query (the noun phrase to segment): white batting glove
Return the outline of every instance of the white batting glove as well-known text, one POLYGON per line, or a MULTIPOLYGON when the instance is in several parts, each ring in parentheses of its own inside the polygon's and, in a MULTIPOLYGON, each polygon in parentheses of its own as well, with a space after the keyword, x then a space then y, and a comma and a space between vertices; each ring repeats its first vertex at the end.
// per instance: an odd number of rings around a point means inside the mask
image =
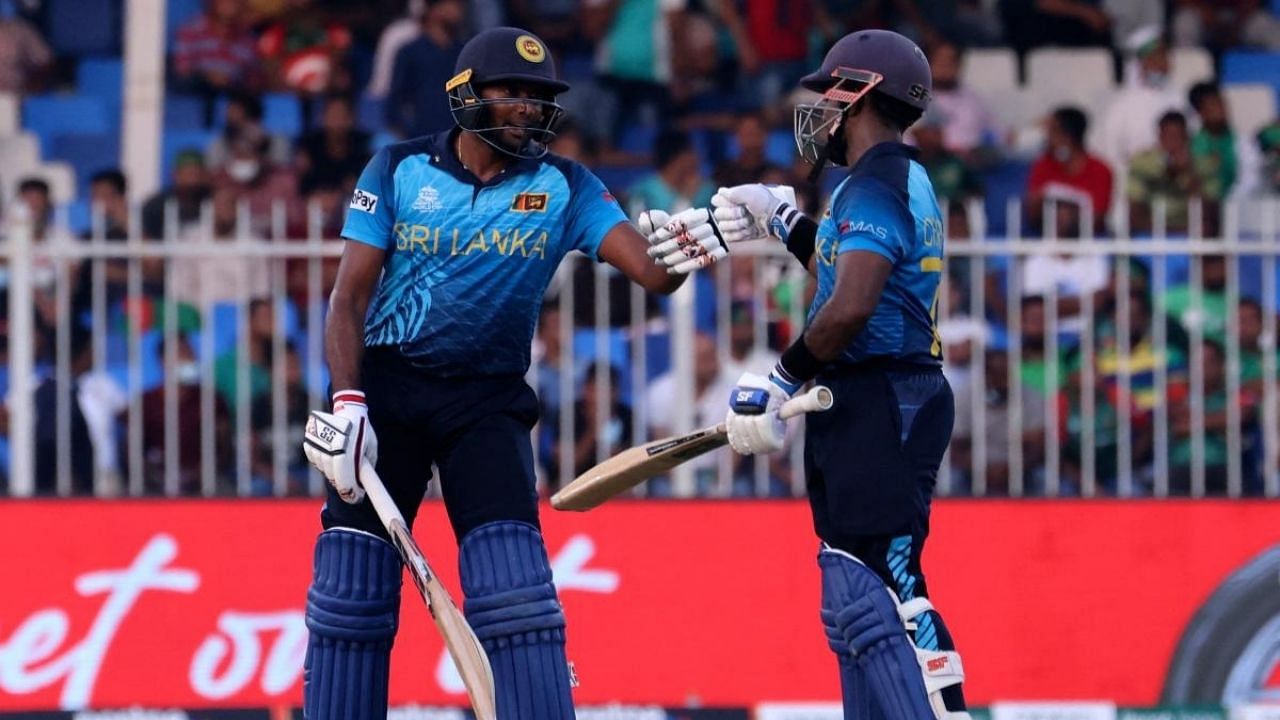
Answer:
POLYGON ((745 373, 739 378, 730 398, 730 409, 726 418, 729 443, 736 452, 743 455, 767 454, 783 449, 786 432, 786 424, 779 416, 779 409, 794 393, 794 389, 788 389, 771 378, 751 373, 745 373))
POLYGON ((728 248, 709 208, 692 208, 671 216, 660 210, 653 210, 642 213, 638 224, 650 244, 648 254, 660 265, 665 265, 669 274, 687 274, 697 269, 706 267, 728 255, 728 248))
POLYGON ((308 420, 304 437, 304 452, 309 461, 322 473, 344 501, 353 504, 361 502, 365 494, 359 479, 362 460, 366 460, 373 466, 377 461, 377 440, 368 418, 368 410, 363 392, 348 390, 335 393, 333 397, 333 413, 313 411, 308 420))
POLYGON ((756 183, 720 188, 712 198, 713 215, 726 241, 730 243, 773 237, 784 242, 803 214, 794 206, 794 189, 787 186, 768 186, 756 183))

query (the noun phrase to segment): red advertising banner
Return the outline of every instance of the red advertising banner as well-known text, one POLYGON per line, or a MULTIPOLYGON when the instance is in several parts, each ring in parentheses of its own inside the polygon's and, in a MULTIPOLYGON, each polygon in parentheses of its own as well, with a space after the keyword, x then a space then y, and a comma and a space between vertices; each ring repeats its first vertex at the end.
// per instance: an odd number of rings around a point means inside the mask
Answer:
MULTIPOLYGON (((1276 574, 1262 573, 1264 589, 1254 588, 1248 570, 1270 561, 1280 543, 1280 503, 1214 501, 944 501, 937 503, 924 563, 933 597, 961 646, 971 703, 1026 699, 1106 699, 1137 706, 1168 699, 1171 683, 1194 684, 1216 673, 1280 688, 1280 653, 1249 654, 1264 632, 1240 632, 1280 618, 1276 574), (1234 623, 1228 632, 1212 624, 1224 610, 1234 623), (1239 658, 1264 657, 1250 666, 1239 658)), ((86 707, 242 707, 299 703, 306 636, 303 609, 319 507, 310 501, 37 501, 0 503, 0 546, 7 550, 0 576, 0 710, 86 707)), ((803 502, 615 503, 587 514, 544 513, 545 531, 569 625, 570 654, 581 680, 577 701, 742 706, 763 702, 837 699, 838 680, 818 622, 817 546, 803 502)), ((406 581, 393 663, 392 700, 397 703, 462 704, 466 698, 412 584, 406 581)), ((430 503, 420 514, 415 535, 457 597, 456 549, 441 506, 430 503)))

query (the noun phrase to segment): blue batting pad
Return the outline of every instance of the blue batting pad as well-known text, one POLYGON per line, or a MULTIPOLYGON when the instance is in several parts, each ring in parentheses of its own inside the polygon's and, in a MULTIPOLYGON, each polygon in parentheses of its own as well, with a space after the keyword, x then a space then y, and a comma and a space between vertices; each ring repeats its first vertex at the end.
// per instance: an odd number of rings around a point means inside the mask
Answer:
POLYGON ((338 528, 322 532, 315 548, 313 581, 307 596, 306 616, 309 638, 304 668, 304 713, 308 720, 383 720, 387 714, 390 653, 397 629, 402 570, 399 555, 389 543, 368 533, 338 528))
POLYGON ((461 540, 459 561, 462 586, 465 594, 465 615, 489 656, 495 681, 498 716, 523 720, 571 720, 575 717, 565 650, 565 618, 556 594, 547 554, 540 532, 528 523, 501 521, 478 526, 461 540))
POLYGON ((821 616, 829 646, 836 655, 840 674, 844 719, 849 720, 883 720, 883 716, 871 695, 867 685, 865 672, 856 662, 840 630, 836 625, 837 608, 828 607, 829 596, 824 592, 821 616))
MULTIPOLYGON (((934 720, 936 716, 930 704, 918 661, 894 601, 883 582, 873 571, 851 557, 838 551, 825 550, 819 553, 818 561, 822 572, 824 624, 830 623, 829 642, 839 655, 837 642, 841 641, 862 672, 871 700, 870 705, 878 708, 886 720, 934 720)), ((856 692, 859 688, 851 682, 846 688, 856 692)), ((850 698, 845 697, 846 713, 850 710, 850 698)))

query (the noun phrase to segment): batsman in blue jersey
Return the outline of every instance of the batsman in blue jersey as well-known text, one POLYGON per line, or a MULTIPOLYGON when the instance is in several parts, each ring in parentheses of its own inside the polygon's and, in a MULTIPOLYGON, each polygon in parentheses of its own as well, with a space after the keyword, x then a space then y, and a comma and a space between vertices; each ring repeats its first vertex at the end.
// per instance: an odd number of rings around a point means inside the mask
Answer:
MULTIPOLYGON (((845 36, 829 51, 820 70, 802 79, 803 86, 822 95, 816 104, 797 107, 795 133, 802 155, 820 171, 829 161, 850 170, 834 191, 823 219, 815 224, 773 190, 759 184, 722 188, 713 199, 714 221, 728 243, 769 236, 780 239, 817 279, 817 290, 804 331, 768 375, 744 374, 731 396, 727 424, 731 446, 741 454, 770 453, 783 447, 784 426, 777 408, 812 378, 831 388, 836 401, 831 411, 809 415, 806 422, 805 471, 815 528, 822 542, 818 558, 822 576, 822 621, 839 666, 846 719, 926 720, 967 717, 961 687, 963 672, 950 635, 929 600, 921 564, 935 479, 953 427, 953 395, 942 373, 936 315, 943 264, 943 224, 932 187, 912 148, 902 144, 903 132, 920 117, 931 99, 931 72, 923 52, 907 38, 889 31, 867 30, 845 36)), ((660 256, 678 239, 653 247, 660 256)))
MULTIPOLYGON (((459 550, 465 614, 490 658, 500 720, 566 720, 574 717, 565 647, 565 622, 539 525, 530 433, 539 413, 535 395, 524 379, 542 297, 561 259, 572 250, 610 264, 651 292, 670 293, 684 280, 649 261, 647 239, 630 222, 599 180, 579 164, 546 153, 562 111, 554 97, 569 87, 558 79, 546 47, 535 35, 513 27, 484 31, 464 46, 446 88, 457 127, 438 134, 388 146, 375 155, 358 181, 343 231, 345 245, 327 319, 325 345, 333 389, 333 413, 346 435, 342 451, 328 456, 306 446, 308 456, 330 481, 306 610, 310 636, 305 668, 305 713, 310 720, 369 720, 386 717, 389 655, 396 631, 401 584, 400 560, 360 485, 360 459, 371 462, 411 526, 435 465, 459 550)), ((723 244, 712 236, 704 247, 685 244, 680 257, 694 265, 708 264, 724 254, 723 244)), ((640 223, 672 228, 681 223, 656 211, 640 223)))

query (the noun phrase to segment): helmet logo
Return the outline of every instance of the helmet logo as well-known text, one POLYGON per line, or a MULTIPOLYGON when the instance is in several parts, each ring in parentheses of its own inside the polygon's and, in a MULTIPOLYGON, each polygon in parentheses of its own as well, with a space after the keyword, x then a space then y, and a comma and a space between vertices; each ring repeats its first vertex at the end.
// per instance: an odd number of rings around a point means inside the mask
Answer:
POLYGON ((545 60, 546 54, 544 47, 539 40, 528 34, 519 36, 516 40, 516 49, 518 54, 525 60, 531 63, 540 63, 545 60))
POLYGON ((457 74, 446 83, 445 88, 446 92, 450 92, 461 85, 468 82, 471 78, 473 74, 472 69, 468 68, 457 74))

